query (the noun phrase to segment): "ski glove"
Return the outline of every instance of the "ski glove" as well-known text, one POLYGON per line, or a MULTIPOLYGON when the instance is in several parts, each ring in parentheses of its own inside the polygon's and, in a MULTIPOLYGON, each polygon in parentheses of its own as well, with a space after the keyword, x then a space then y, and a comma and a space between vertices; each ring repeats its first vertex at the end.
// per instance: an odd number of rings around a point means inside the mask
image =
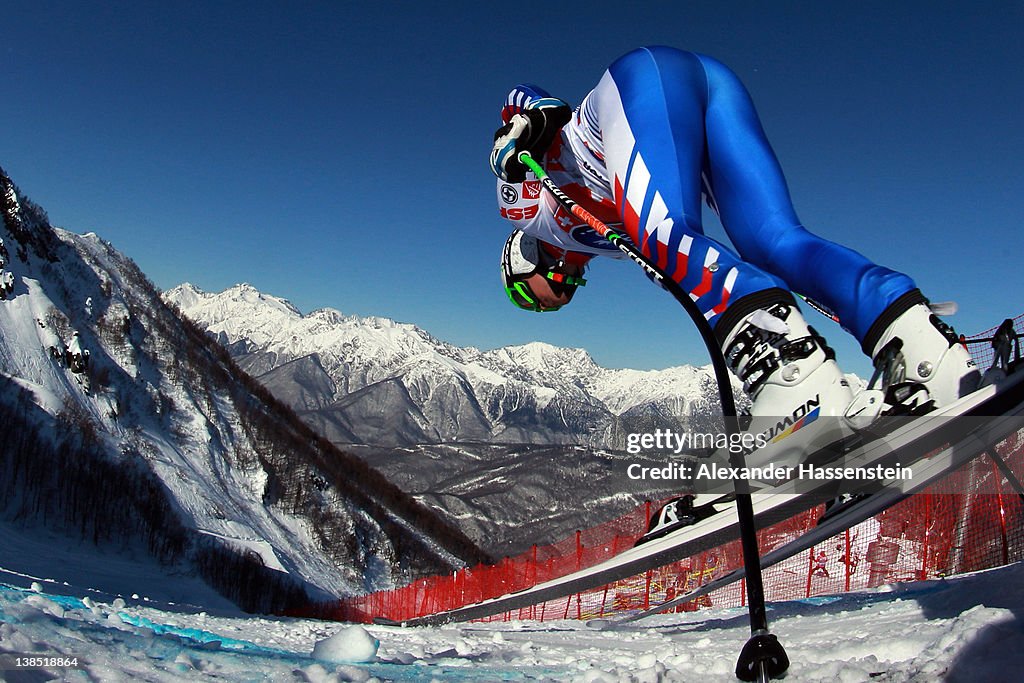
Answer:
POLYGON ((544 98, 534 103, 533 107, 511 117, 510 121, 496 131, 490 159, 491 169, 497 177, 508 182, 521 182, 525 180, 527 168, 518 159, 519 153, 526 151, 539 162, 562 127, 571 120, 572 110, 568 104, 555 98, 544 98))

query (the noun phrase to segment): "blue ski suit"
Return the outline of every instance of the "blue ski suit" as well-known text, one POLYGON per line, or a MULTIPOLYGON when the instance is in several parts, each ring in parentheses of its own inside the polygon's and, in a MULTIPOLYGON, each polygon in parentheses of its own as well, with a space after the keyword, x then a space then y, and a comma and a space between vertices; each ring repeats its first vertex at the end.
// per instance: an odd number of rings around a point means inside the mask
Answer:
MULTIPOLYGON (((861 343, 885 310, 900 299, 921 298, 910 277, 876 264, 855 251, 816 236, 803 227, 794 209, 780 165, 768 142, 748 92, 730 68, 707 56, 665 47, 645 47, 626 54, 610 66, 594 90, 587 95, 544 158, 545 170, 575 199, 607 223, 614 224, 690 294, 720 336, 726 334, 741 316, 794 290, 828 307, 861 343), (720 218, 736 252, 703 234, 702 196, 720 218)), ((502 215, 524 231, 585 261, 591 255, 621 256, 617 250, 564 210, 530 177, 523 183, 498 182, 498 202, 502 215)), ((536 86, 520 85, 509 94, 502 113, 504 121, 548 94, 536 86)))

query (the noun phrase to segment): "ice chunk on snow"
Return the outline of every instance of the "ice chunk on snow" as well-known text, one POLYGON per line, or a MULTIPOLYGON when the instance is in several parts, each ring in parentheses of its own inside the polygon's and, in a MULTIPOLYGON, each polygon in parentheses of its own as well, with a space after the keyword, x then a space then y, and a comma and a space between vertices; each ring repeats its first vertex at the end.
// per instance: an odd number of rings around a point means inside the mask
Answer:
POLYGON ((65 614, 65 610, 57 603, 41 595, 30 595, 25 599, 25 603, 30 605, 44 612, 60 619, 64 618, 65 614))
POLYGON ((355 625, 345 628, 328 638, 318 641, 314 646, 312 654, 314 659, 335 663, 344 663, 367 662, 374 660, 379 647, 379 641, 370 634, 361 626, 355 625))

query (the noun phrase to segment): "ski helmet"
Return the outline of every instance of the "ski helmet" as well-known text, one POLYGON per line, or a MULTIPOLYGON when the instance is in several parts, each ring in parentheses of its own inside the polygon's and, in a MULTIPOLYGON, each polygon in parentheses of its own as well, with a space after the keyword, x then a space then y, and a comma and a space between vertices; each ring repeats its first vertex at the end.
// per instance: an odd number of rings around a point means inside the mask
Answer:
POLYGON ((509 299, 519 308, 536 312, 544 312, 558 310, 560 306, 542 306, 526 279, 535 274, 539 273, 552 282, 568 287, 584 286, 587 281, 583 278, 568 275, 554 270, 561 263, 553 258, 546 258, 540 240, 517 229, 509 235, 504 247, 501 260, 501 271, 502 281, 509 299))

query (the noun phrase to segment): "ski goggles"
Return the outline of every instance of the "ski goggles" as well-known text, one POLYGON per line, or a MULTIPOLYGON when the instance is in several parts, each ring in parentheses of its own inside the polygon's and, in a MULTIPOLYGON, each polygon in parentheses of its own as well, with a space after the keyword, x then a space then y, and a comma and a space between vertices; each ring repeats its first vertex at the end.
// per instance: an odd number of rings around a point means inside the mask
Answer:
MULTIPOLYGON (((541 305, 536 296, 532 291, 528 283, 520 278, 509 283, 505 288, 506 293, 513 304, 522 309, 537 312, 547 312, 559 310, 562 306, 555 306, 545 307, 541 305)), ((586 285, 586 279, 553 271, 549 271, 543 274, 546 279, 561 285, 577 287, 586 285)), ((521 277, 531 277, 532 273, 521 277)))
POLYGON ((512 231, 506 242, 502 253, 501 266, 502 278, 506 293, 513 304, 522 309, 536 312, 557 311, 561 306, 543 307, 537 297, 525 280, 536 274, 541 274, 553 283, 554 288, 583 286, 586 282, 585 278, 568 275, 557 271, 558 263, 544 262, 539 241, 517 229, 512 231))

